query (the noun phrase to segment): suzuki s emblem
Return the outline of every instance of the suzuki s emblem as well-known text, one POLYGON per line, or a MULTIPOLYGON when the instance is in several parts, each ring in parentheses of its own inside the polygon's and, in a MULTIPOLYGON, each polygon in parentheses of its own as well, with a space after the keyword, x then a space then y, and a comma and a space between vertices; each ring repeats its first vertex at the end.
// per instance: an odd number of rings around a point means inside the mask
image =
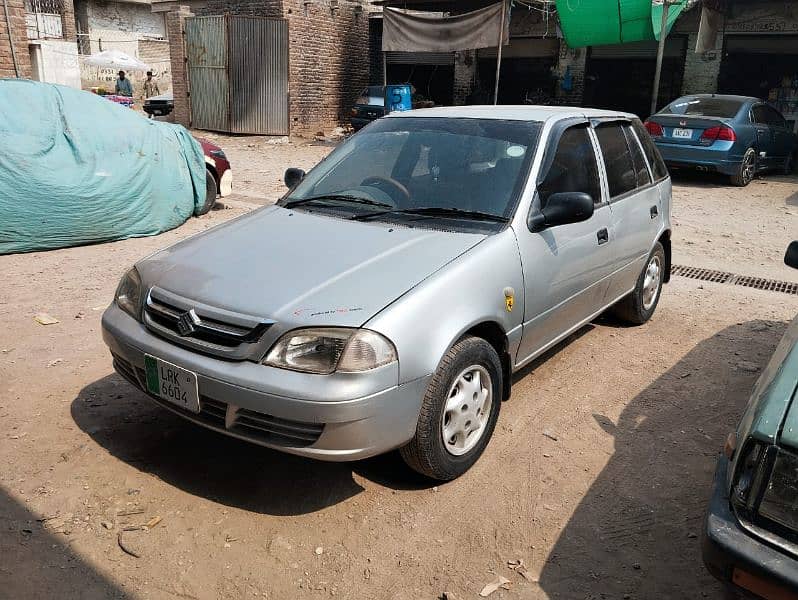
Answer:
POLYGON ((178 331, 181 336, 186 336, 195 332, 195 326, 199 324, 200 320, 193 309, 183 313, 178 317, 177 326, 178 331))

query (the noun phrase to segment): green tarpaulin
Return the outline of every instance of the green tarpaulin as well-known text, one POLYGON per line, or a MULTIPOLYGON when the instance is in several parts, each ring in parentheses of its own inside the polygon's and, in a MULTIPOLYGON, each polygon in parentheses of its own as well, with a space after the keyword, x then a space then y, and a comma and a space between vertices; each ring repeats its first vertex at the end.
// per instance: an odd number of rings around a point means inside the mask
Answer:
MULTIPOLYGON (((555 0, 563 33, 569 47, 580 47, 623 43, 659 39, 663 9, 662 4, 652 4, 651 0, 555 0)), ((667 33, 686 6, 687 0, 669 6, 667 33)))

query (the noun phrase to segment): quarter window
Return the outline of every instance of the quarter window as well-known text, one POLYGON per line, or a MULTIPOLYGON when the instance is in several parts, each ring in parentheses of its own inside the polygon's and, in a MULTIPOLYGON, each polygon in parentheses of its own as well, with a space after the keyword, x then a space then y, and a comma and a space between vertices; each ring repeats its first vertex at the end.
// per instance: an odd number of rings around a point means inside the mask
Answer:
POLYGON ((609 123, 595 128, 602 152, 606 171, 610 195, 613 198, 634 190, 637 186, 637 176, 625 136, 620 123, 609 123))
POLYGON ((639 119, 632 120, 632 126, 636 134, 642 145, 652 172, 655 182, 668 176, 668 171, 653 141, 642 123, 639 119))
POLYGON ((551 166, 548 171, 543 182, 538 185, 541 208, 545 206, 550 196, 555 193, 570 192, 580 192, 589 194, 597 204, 601 202, 601 193, 596 158, 587 125, 568 128, 561 136, 551 166))

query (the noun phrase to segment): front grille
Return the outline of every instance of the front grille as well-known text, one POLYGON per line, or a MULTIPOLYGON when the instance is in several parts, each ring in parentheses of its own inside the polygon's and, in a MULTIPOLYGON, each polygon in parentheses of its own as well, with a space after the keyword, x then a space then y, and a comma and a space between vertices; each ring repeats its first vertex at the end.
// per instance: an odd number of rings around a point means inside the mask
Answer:
POLYGON ((272 321, 235 313, 197 304, 154 287, 148 295, 144 308, 145 323, 150 330, 175 343, 203 352, 238 360, 247 358, 248 349, 258 342, 263 334, 273 323, 272 321))
POLYGON ((113 366, 120 375, 146 393, 158 404, 179 414, 184 417, 214 429, 232 432, 241 437, 250 441, 276 446, 300 448, 312 445, 319 439, 325 427, 324 423, 308 423, 285 419, 248 409, 231 406, 224 402, 202 395, 200 397, 200 413, 193 413, 177 406, 149 393, 145 388, 146 376, 144 369, 135 367, 119 356, 113 354, 113 366))

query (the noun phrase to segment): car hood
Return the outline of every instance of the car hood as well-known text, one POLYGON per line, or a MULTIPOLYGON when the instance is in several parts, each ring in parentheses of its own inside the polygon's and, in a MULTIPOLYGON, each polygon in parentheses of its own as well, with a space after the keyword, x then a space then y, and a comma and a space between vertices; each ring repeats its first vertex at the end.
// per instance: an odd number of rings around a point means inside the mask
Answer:
POLYGON ((144 286, 154 285, 194 301, 249 315, 276 320, 284 325, 311 325, 360 326, 372 316, 430 275, 483 240, 485 235, 403 227, 381 223, 351 221, 273 206, 256 211, 174 245, 138 263, 144 286))

